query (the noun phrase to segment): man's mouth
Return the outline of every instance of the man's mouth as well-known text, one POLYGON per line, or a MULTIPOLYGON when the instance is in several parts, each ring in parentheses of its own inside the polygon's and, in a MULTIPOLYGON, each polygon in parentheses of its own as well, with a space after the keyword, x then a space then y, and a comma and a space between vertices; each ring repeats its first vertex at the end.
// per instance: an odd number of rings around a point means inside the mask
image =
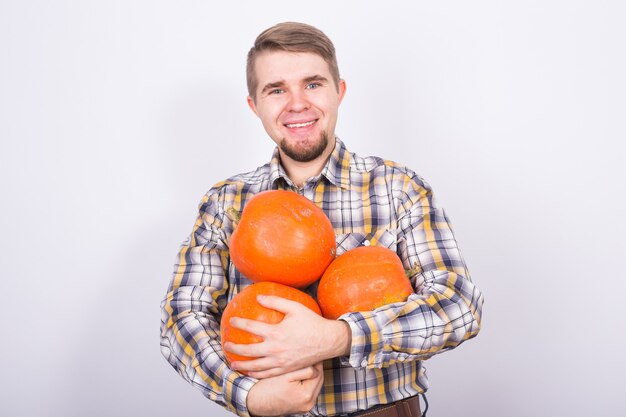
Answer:
POLYGON ((299 128, 306 127, 310 126, 316 122, 316 120, 312 120, 310 121, 306 122, 292 123, 288 123, 284 125, 288 128, 299 128))

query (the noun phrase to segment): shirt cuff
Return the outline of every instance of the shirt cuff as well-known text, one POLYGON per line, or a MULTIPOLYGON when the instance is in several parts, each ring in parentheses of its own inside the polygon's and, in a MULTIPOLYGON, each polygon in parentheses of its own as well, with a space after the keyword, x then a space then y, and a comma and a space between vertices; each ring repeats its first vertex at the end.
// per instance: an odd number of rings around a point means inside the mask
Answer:
POLYGON ((383 335, 376 323, 374 317, 371 313, 358 312, 354 313, 348 313, 338 318, 344 321, 350 326, 352 336, 350 354, 348 358, 341 358, 342 363, 356 368, 363 367, 381 367, 382 361, 384 344, 383 335))
POLYGON ((232 371, 225 380, 225 384, 223 394, 224 401, 228 410, 242 417, 251 417, 251 416, 247 408, 247 397, 250 390, 257 380, 253 378, 245 376, 237 372, 232 371))

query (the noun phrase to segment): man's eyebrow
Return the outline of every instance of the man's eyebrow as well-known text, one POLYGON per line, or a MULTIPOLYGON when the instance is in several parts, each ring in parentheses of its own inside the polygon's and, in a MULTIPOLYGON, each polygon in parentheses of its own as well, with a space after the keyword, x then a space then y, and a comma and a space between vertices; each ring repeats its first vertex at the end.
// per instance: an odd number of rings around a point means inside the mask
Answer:
POLYGON ((328 80, 327 78, 317 74, 315 75, 314 75, 304 78, 304 83, 309 83, 315 81, 328 82, 328 80))

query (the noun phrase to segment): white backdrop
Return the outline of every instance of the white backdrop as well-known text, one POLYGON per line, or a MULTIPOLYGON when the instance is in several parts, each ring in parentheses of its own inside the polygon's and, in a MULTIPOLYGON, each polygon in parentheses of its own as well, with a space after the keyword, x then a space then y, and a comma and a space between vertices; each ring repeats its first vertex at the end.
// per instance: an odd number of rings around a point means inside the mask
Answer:
POLYGON ((374 154, 409 165, 431 183, 452 220, 473 277, 486 296, 483 330, 477 338, 429 362, 431 416, 595 416, 626 415, 623 345, 626 341, 624 244, 626 107, 624 1, 531 0, 522 2, 476 1, 413 2, 323 1, 236 1, 232 2, 143 0, 79 1, 0 0, 0 135, 2 320, 0 414, 4 416, 115 416, 230 415, 182 380, 159 354, 159 303, 166 290, 178 245, 191 230, 199 199, 214 182, 267 162, 274 147, 245 103, 244 57, 258 32, 282 20, 304 21, 319 27, 336 43, 341 73, 349 85, 336 131, 350 149, 362 155, 374 154))

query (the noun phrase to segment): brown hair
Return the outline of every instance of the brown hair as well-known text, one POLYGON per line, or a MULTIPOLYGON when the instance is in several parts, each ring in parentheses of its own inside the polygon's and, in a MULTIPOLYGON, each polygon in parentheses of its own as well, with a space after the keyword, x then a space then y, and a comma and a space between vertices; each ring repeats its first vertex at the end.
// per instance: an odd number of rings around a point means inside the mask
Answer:
POLYGON ((265 51, 309 52, 321 56, 327 63, 337 89, 338 89, 340 79, 335 50, 334 46, 330 39, 320 30, 312 26, 303 23, 291 22, 284 22, 269 28, 262 32, 256 39, 253 46, 250 50, 247 57, 246 75, 247 81, 248 93, 253 100, 256 100, 256 96, 257 80, 254 71, 254 67, 257 55, 265 51))

